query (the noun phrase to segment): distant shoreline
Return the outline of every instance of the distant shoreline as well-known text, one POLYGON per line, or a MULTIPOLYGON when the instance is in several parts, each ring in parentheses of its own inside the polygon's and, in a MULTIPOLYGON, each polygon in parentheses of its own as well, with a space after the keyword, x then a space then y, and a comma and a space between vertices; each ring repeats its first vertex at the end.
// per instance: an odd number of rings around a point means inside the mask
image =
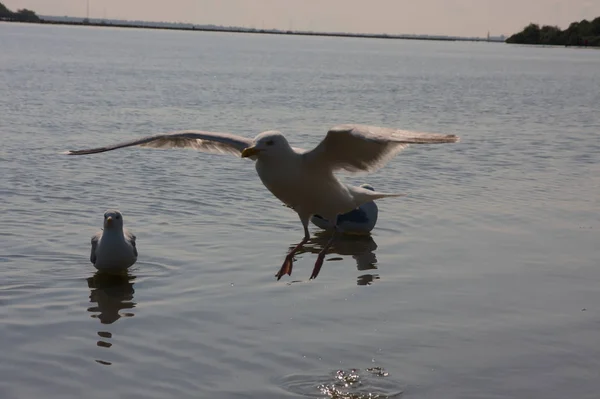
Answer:
POLYGON ((107 21, 75 21, 51 20, 40 17, 40 22, 35 22, 15 21, 7 20, 3 22, 17 22, 31 24, 81 26, 104 27, 129 28, 145 29, 168 30, 211 32, 246 33, 303 36, 341 37, 356 38, 387 39, 406 40, 447 41, 463 41, 480 42, 503 43, 505 41, 493 40, 489 40, 485 38, 472 38, 450 37, 407 35, 376 34, 356 33, 315 32, 309 31, 300 31, 269 29, 262 29, 227 27, 180 26, 167 26, 151 25, 151 23, 140 24, 138 23, 118 23, 107 21))

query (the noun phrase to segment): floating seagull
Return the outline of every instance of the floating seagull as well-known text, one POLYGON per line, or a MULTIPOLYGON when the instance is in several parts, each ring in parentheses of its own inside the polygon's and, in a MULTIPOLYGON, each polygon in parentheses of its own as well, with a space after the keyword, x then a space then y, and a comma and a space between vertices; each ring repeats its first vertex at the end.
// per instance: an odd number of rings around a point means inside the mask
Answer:
MULTIPOLYGON (((350 235, 367 235, 375 226, 378 216, 378 208, 374 201, 370 201, 361 205, 357 208, 347 213, 339 215, 337 219, 337 228, 339 232, 350 235)), ((335 225, 319 215, 312 215, 311 222, 317 226, 325 230, 333 229, 335 225)), ((367 184, 364 184, 359 187, 374 191, 375 191, 371 185, 367 184)))
MULTIPOLYGON (((285 137, 278 131, 266 131, 259 134, 253 140, 233 134, 190 130, 155 135, 98 148, 68 151, 68 155, 81 155, 99 153, 132 146, 159 148, 188 147, 204 152, 229 153, 256 161, 255 167, 262 182, 272 194, 297 213, 304 228, 304 239, 288 253, 276 276, 278 280, 285 274, 291 275, 294 255, 310 238, 308 224, 312 215, 319 215, 328 221, 337 221, 337 217, 371 201, 382 198, 403 196, 404 194, 384 193, 344 184, 333 173, 342 170, 352 173, 372 172, 384 166, 391 158, 411 144, 453 143, 459 140, 458 136, 416 132, 364 125, 345 124, 331 128, 321 142, 313 149, 309 151, 291 147, 285 137)), ((337 226, 329 241, 318 255, 310 279, 317 278, 327 250, 336 236, 337 226)))
POLYGON ((107 210, 104 214, 104 229, 96 233, 91 240, 91 250, 90 261, 99 271, 113 271, 124 270, 130 267, 136 262, 138 255, 136 244, 136 236, 123 227, 123 218, 121 213, 117 210, 107 210))

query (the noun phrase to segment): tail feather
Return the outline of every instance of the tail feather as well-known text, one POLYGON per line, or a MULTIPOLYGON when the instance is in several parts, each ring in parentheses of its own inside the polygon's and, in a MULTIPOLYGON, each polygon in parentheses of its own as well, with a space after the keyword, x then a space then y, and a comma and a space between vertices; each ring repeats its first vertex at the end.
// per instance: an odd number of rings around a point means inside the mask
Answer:
POLYGON ((360 187, 351 186, 347 186, 355 201, 356 207, 361 205, 375 200, 384 198, 389 197, 402 197, 408 195, 401 193, 387 193, 379 192, 360 187))
POLYGON ((389 197, 405 197, 409 194, 393 193, 381 193, 377 191, 375 193, 374 191, 375 197, 372 199, 379 199, 389 197))
POLYGON ((402 197, 407 195, 408 194, 400 193, 389 193, 375 192, 371 192, 370 200, 374 200, 389 197, 402 197))

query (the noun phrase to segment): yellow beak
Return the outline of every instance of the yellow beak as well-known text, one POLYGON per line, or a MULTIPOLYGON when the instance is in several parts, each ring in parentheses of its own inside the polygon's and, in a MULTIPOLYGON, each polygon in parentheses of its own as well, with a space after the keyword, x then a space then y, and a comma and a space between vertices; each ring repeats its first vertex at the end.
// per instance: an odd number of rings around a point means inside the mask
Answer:
POLYGON ((111 225, 112 221, 112 217, 110 215, 107 219, 107 225, 111 225))
POLYGON ((261 150, 257 149, 254 147, 247 147, 242 151, 241 156, 243 158, 250 157, 258 154, 261 150))

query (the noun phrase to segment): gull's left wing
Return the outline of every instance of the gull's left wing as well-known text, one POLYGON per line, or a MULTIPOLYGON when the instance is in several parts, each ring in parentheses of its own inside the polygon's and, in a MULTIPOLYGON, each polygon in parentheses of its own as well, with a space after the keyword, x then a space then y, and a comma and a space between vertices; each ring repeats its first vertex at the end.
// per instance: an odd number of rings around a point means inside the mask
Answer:
POLYGON ((330 129, 325 137, 314 149, 303 154, 308 164, 312 164, 318 167, 327 167, 333 170, 345 170, 349 172, 371 172, 381 168, 398 153, 411 144, 422 144, 453 143, 459 141, 459 136, 417 132, 372 126, 347 124, 337 126, 330 129))

